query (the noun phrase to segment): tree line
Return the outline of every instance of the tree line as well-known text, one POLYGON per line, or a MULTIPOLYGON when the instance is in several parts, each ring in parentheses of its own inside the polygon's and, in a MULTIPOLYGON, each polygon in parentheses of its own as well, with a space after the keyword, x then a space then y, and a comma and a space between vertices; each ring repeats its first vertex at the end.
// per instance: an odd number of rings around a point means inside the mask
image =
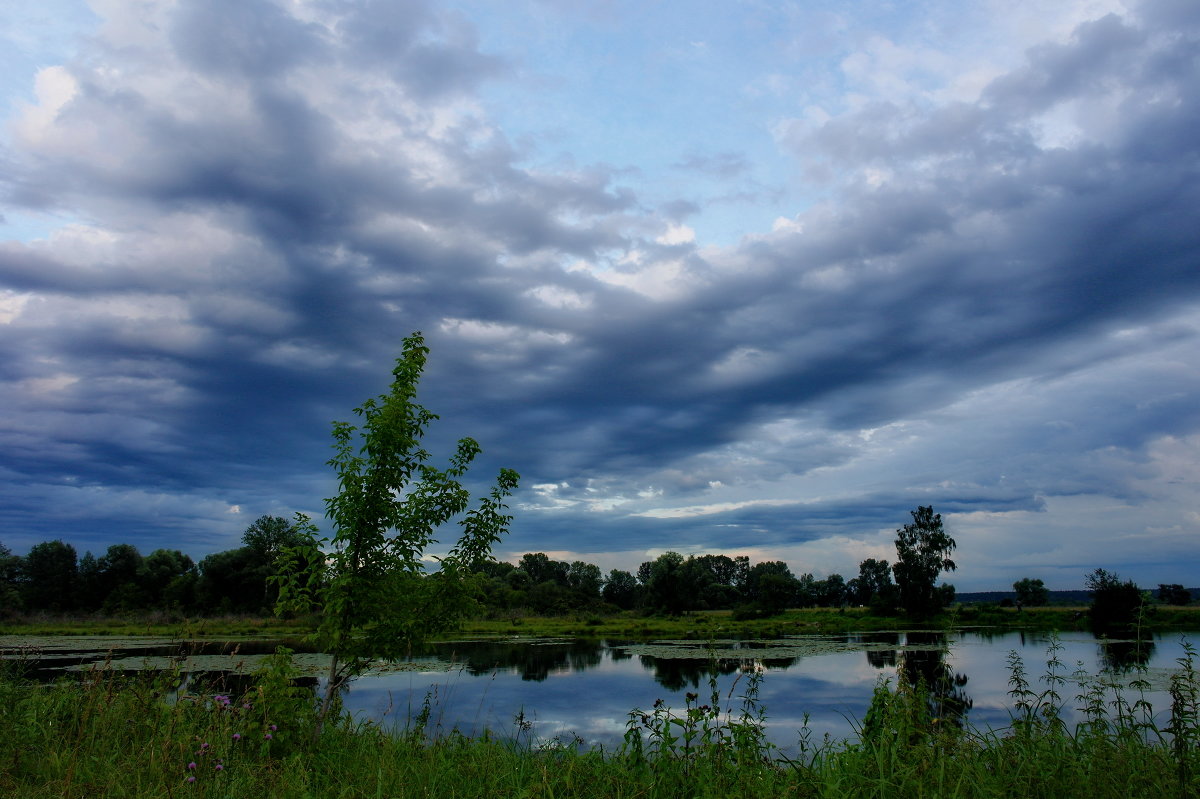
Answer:
POLYGON ((269 579, 277 573, 278 558, 285 549, 299 545, 303 539, 294 525, 281 517, 263 516, 246 528, 240 548, 211 554, 197 562, 178 549, 157 549, 145 556, 132 544, 114 544, 98 557, 89 551, 79 558, 75 547, 59 539, 34 545, 25 557, 16 556, 0 542, 0 609, 8 611, 37 611, 117 614, 153 610, 163 610, 191 614, 244 613, 270 613, 278 594, 269 579))
MULTIPOLYGON (((478 599, 484 613, 544 615, 630 610, 672 615, 704 610, 732 610, 744 617, 771 615, 788 608, 863 606, 878 614, 933 615, 954 601, 954 586, 934 584, 941 571, 953 568, 948 556, 954 545, 930 507, 913 511, 914 522, 897 530, 897 562, 868 558, 860 562, 857 576, 847 579, 837 572, 821 579, 808 572, 796 575, 784 560, 750 563, 749 557, 712 554, 687 556, 671 551, 641 564, 635 572, 612 568, 606 575, 598 566, 581 560, 557 561, 542 553, 526 553, 515 563, 490 560, 478 564, 478 599)), ((308 541, 302 530, 283 517, 264 515, 246 527, 241 547, 209 555, 198 562, 177 549, 158 549, 144 556, 131 544, 115 544, 99 557, 87 552, 80 558, 70 544, 57 540, 36 544, 25 557, 16 556, 0 542, 0 608, 9 611, 77 612, 115 614, 155 610, 201 615, 272 613, 279 593, 272 579, 280 574, 280 557, 308 541)), ((1096 619, 1116 619, 1125 625, 1153 596, 1109 571, 1097 570, 1086 577, 1096 619)), ((1037 607, 1048 603, 1049 592, 1041 579, 1024 578, 1012 584, 1017 607, 1037 607)), ((1163 584, 1153 593, 1162 604, 1187 605, 1193 597, 1182 585, 1163 584)))
MULTIPOLYGON (((477 597, 486 611, 551 615, 579 611, 630 610, 674 614, 703 610, 734 610, 747 615, 769 615, 794 607, 868 606, 881 613, 902 610, 921 615, 933 614, 953 600, 954 587, 933 585, 940 570, 954 567, 946 555, 954 546, 931 507, 913 511, 914 523, 897 531, 897 563, 869 558, 860 563, 858 575, 848 580, 836 573, 819 580, 810 573, 794 574, 787 563, 777 560, 751 564, 748 557, 713 554, 686 557, 672 550, 641 564, 635 573, 613 568, 606 576, 595 563, 558 561, 542 553, 525 553, 516 564, 486 559, 476 565, 477 597)), ((241 547, 209 555, 198 562, 177 549, 158 549, 144 557, 133 544, 115 544, 99 557, 87 552, 79 558, 74 547, 60 539, 37 544, 22 558, 0 545, 0 606, 10 611, 95 612, 114 614, 158 609, 189 614, 270 613, 276 604, 283 556, 293 557, 311 542, 306 528, 277 516, 262 516, 246 528, 241 547)))

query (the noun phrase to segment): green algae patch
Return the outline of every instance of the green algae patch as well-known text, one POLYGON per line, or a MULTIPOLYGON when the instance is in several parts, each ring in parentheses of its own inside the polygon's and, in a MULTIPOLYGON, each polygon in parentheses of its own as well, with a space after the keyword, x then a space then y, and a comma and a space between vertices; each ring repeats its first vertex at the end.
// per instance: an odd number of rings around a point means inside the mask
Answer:
POLYGON ((856 641, 834 636, 790 636, 782 639, 757 639, 743 640, 721 639, 704 642, 692 640, 659 640, 643 644, 629 644, 616 647, 629 655, 666 659, 768 660, 793 659, 852 652, 887 651, 891 652, 920 651, 946 652, 948 648, 946 644, 901 644, 885 642, 856 641))
MULTIPOLYGON (((263 668, 272 656, 267 654, 228 654, 224 655, 199 655, 180 657, 150 656, 131 656, 105 661, 102 667, 120 671, 160 672, 176 670, 182 673, 215 672, 239 675, 253 674, 263 668)), ((367 669, 367 674, 382 674, 404 672, 447 672, 457 667, 453 662, 435 659, 421 661, 389 663, 381 661, 373 664, 367 669)), ((301 676, 321 676, 328 671, 331 661, 330 655, 315 653, 299 653, 291 655, 292 665, 301 676)), ((64 667, 64 671, 88 671, 100 667, 92 662, 64 667)))

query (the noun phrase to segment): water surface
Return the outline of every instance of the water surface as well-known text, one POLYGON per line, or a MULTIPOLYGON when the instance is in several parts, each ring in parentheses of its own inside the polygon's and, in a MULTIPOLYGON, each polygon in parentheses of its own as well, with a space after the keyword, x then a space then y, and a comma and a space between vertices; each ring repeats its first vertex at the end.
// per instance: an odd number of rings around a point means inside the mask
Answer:
MULTIPOLYGON (((971 631, 940 633, 898 631, 744 641, 638 641, 516 638, 497 640, 464 640, 441 643, 407 663, 384 666, 356 680, 345 697, 346 707, 358 717, 403 726, 428 702, 431 733, 456 729, 471 736, 487 730, 525 742, 574 741, 610 748, 619 745, 634 709, 650 710, 658 700, 676 711, 685 707, 687 693, 697 694, 696 704, 711 704, 714 680, 721 708, 739 716, 748 690, 766 714, 768 738, 786 750, 793 750, 805 725, 814 738, 853 736, 878 682, 920 678, 934 687, 939 715, 960 716, 977 727, 1005 727, 1012 711, 1010 659, 1013 653, 1022 660, 1033 691, 1046 691, 1047 660, 1055 646, 1059 676, 1117 674, 1124 683, 1143 676, 1151 686, 1145 694, 1161 720, 1170 706, 1165 684, 1184 651, 1180 634, 1163 634, 1141 644, 1101 641, 1083 632, 1061 634, 971 631)), ((66 669, 88 669, 104 662, 119 670, 157 669, 172 664, 189 673, 192 690, 201 678, 243 682, 228 673, 252 671, 277 642, 254 640, 193 642, 93 637, 30 639, 0 637, 0 648, 13 657, 23 643, 37 675, 47 677, 66 669)), ((1058 686, 1069 720, 1078 720, 1078 685, 1069 679, 1058 686)), ((328 657, 310 652, 297 657, 315 688, 328 657)), ((1129 702, 1141 697, 1135 689, 1126 691, 1129 702)))

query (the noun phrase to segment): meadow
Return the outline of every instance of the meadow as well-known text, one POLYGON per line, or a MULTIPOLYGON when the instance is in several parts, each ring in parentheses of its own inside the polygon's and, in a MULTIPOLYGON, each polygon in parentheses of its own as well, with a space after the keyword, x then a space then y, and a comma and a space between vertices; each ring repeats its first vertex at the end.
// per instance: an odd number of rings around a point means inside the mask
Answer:
POLYGON ((0 753, 0 795, 12 797, 433 797, 559 796, 638 797, 1180 797, 1196 795, 1200 762, 1200 687, 1190 646, 1170 683, 1170 714, 1153 716, 1135 691, 1112 700, 1102 679, 1076 684, 1057 666, 1052 644, 1046 674, 1031 678, 1018 658, 1009 659, 1012 723, 1004 729, 980 730, 959 722, 918 685, 882 683, 851 740, 801 738, 799 752, 787 758, 762 735, 766 712, 757 700, 761 675, 749 674, 736 697, 716 691, 688 694, 686 707, 631 708, 623 744, 609 749, 587 748, 572 740, 539 741, 516 731, 468 737, 457 733, 430 734, 428 707, 401 730, 343 717, 318 729, 311 689, 295 687, 290 656, 285 652, 271 659, 244 691, 233 693, 191 688, 179 696, 177 673, 133 678, 100 668, 47 686, 25 682, 17 661, 0 678, 0 727, 9 737, 0 753), (1083 721, 1069 726, 1059 716, 1068 705, 1083 709, 1083 721))

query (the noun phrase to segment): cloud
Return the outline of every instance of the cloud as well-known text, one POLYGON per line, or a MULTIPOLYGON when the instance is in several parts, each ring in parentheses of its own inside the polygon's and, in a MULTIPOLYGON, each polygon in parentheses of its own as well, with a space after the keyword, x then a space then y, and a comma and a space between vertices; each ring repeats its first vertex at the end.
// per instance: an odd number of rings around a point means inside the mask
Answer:
MULTIPOLYGON (((724 247, 706 243, 702 216, 721 204, 702 192, 648 204, 649 187, 622 165, 547 165, 510 139, 485 101, 489 85, 516 80, 514 54, 490 52, 471 18, 431 3, 299 3, 151 4, 147 14, 118 1, 97 6, 106 19, 77 56, 40 72, 37 101, 9 121, 0 198, 13 213, 52 212, 71 219, 45 238, 0 242, 0 444, 9 455, 0 498, 10 545, 20 549, 94 515, 93 549, 156 529, 194 541, 197 555, 233 544, 242 518, 316 507, 334 488, 326 471, 328 423, 382 389, 403 335, 421 328, 434 349, 421 398, 444 418, 430 434, 437 452, 465 433, 485 444, 485 467, 512 466, 526 477, 512 546, 592 553, 755 546, 839 558, 852 540, 873 548, 917 503, 933 503, 977 539, 1013 518, 1014 530, 1090 496, 1131 510, 1112 516, 1136 525, 1136 510, 1153 501, 1164 452, 1194 436, 1199 243, 1196 43, 1200 25, 1186 4, 1153 3, 1088 21, 969 91, 940 92, 925 85, 951 77, 960 56, 877 37, 841 69, 856 80, 904 80, 897 96, 764 120, 798 174, 823 174, 820 196, 724 247)), ((751 151, 717 145, 666 161, 678 171, 740 182, 760 168, 751 151)), ((1055 519, 1062 563, 1078 557, 1086 540, 1055 519)), ((1196 530, 1180 509, 1155 516, 1162 529, 1196 530)), ((1006 579, 980 565, 970 581, 1006 579)))

